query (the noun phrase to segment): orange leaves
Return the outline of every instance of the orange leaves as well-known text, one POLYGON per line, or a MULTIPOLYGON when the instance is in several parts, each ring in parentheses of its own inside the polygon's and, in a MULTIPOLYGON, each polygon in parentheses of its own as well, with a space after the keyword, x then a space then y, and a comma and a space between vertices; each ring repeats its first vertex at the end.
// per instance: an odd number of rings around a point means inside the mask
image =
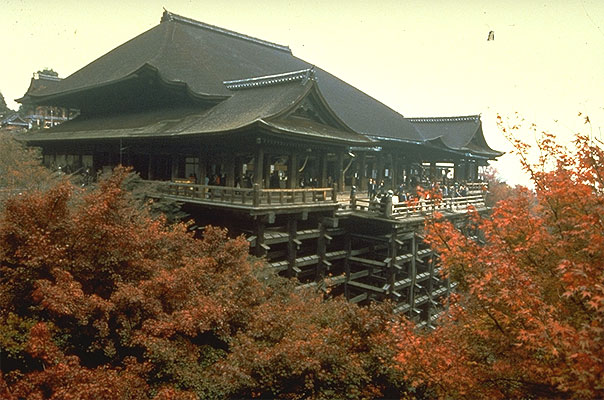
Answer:
MULTIPOLYGON (((399 359, 403 371, 417 384, 439 397, 460 397, 468 393, 482 398, 545 397, 601 398, 604 394, 604 242, 604 207, 602 147, 582 137, 577 137, 575 153, 569 153, 556 143, 553 135, 543 134, 538 144, 541 154, 537 164, 524 163, 536 183, 536 191, 516 190, 510 199, 500 201, 489 218, 474 220, 487 243, 481 246, 468 241, 450 224, 435 220, 428 228, 428 240, 440 252, 443 269, 458 283, 458 294, 449 298, 449 312, 434 332, 422 335, 402 326, 398 331, 401 336, 399 359)), ((526 155, 529 147, 518 143, 518 154, 526 155)))

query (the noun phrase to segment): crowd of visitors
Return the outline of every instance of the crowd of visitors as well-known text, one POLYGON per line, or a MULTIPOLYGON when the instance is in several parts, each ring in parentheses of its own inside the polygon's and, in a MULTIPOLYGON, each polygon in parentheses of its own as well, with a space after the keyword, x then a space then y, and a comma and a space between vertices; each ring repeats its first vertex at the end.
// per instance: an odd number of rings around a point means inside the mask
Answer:
POLYGON ((368 196, 370 200, 380 200, 385 196, 389 195, 395 198, 395 202, 402 201, 407 201, 417 199, 428 199, 434 192, 439 193, 444 198, 451 198, 464 197, 469 195, 470 190, 467 182, 463 181, 459 182, 451 179, 444 179, 440 182, 426 180, 420 184, 417 180, 412 180, 408 183, 402 183, 396 188, 388 189, 383 179, 379 183, 374 179, 369 177, 368 186, 368 196))

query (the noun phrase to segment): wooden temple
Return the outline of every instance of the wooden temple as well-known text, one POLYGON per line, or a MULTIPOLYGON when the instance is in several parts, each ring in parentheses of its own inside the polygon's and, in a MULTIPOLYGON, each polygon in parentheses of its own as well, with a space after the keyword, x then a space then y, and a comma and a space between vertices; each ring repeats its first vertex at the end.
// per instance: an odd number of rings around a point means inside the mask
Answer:
POLYGON ((45 163, 50 167, 79 171, 104 171, 121 164, 131 166, 143 179, 162 182, 156 196, 179 200, 200 226, 215 223, 247 236, 253 254, 264 257, 276 271, 345 296, 352 302, 391 299, 398 304, 397 310, 427 323, 434 319, 439 298, 447 294, 452 285, 439 277, 437 258, 420 239, 424 216, 437 209, 463 227, 466 205, 484 208, 482 186, 476 182, 479 168, 502 154, 486 144, 479 116, 424 118, 407 118, 325 71, 294 56, 289 48, 164 11, 160 24, 118 47, 64 79, 47 86, 32 85, 20 101, 78 111, 77 117, 51 129, 23 134, 23 140, 42 149, 45 163), (397 201, 387 190, 400 192, 436 182, 446 185, 463 182, 465 192, 440 200, 397 201), (381 185, 382 199, 374 199, 370 180, 381 185))

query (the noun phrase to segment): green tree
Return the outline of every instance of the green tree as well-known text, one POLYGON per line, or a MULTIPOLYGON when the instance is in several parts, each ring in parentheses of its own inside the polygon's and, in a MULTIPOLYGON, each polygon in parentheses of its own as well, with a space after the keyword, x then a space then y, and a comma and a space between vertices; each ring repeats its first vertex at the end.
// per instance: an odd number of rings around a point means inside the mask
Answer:
POLYGON ((0 115, 2 115, 9 111, 10 111, 5 101, 4 97, 0 91, 0 115))

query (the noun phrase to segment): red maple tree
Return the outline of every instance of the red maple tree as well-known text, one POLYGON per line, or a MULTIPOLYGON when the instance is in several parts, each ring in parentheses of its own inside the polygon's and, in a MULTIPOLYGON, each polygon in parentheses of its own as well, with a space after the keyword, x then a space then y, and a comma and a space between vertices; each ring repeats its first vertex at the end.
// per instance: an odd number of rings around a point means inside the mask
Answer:
POLYGON ((206 226, 202 240, 196 239, 184 223, 169 225, 135 204, 129 193, 122 188, 128 172, 119 170, 90 191, 75 188, 68 182, 62 182, 47 191, 31 191, 9 199, 0 213, 0 338, 2 370, 0 377, 0 397, 10 399, 115 399, 166 399, 247 397, 336 398, 347 392, 350 398, 371 397, 406 389, 399 370, 394 367, 395 339, 385 334, 392 318, 387 305, 364 310, 340 300, 325 300, 317 291, 296 289, 294 282, 275 276, 262 261, 250 258, 245 238, 228 238, 225 230, 206 226))
POLYGON ((471 219, 484 235, 480 243, 469 239, 448 222, 437 219, 429 226, 428 240, 438 252, 445 276, 458 283, 457 293, 448 299, 447 312, 434 331, 419 333, 407 324, 393 329, 401 338, 398 359, 405 376, 420 390, 439 398, 604 398, 604 219, 604 153, 601 144, 580 136, 575 141, 576 151, 569 152, 557 143, 551 135, 544 135, 537 144, 541 155, 536 163, 528 163, 528 147, 517 141, 518 152, 535 185, 535 191, 519 190, 511 198, 499 202, 490 216, 483 218, 475 214, 471 219))

